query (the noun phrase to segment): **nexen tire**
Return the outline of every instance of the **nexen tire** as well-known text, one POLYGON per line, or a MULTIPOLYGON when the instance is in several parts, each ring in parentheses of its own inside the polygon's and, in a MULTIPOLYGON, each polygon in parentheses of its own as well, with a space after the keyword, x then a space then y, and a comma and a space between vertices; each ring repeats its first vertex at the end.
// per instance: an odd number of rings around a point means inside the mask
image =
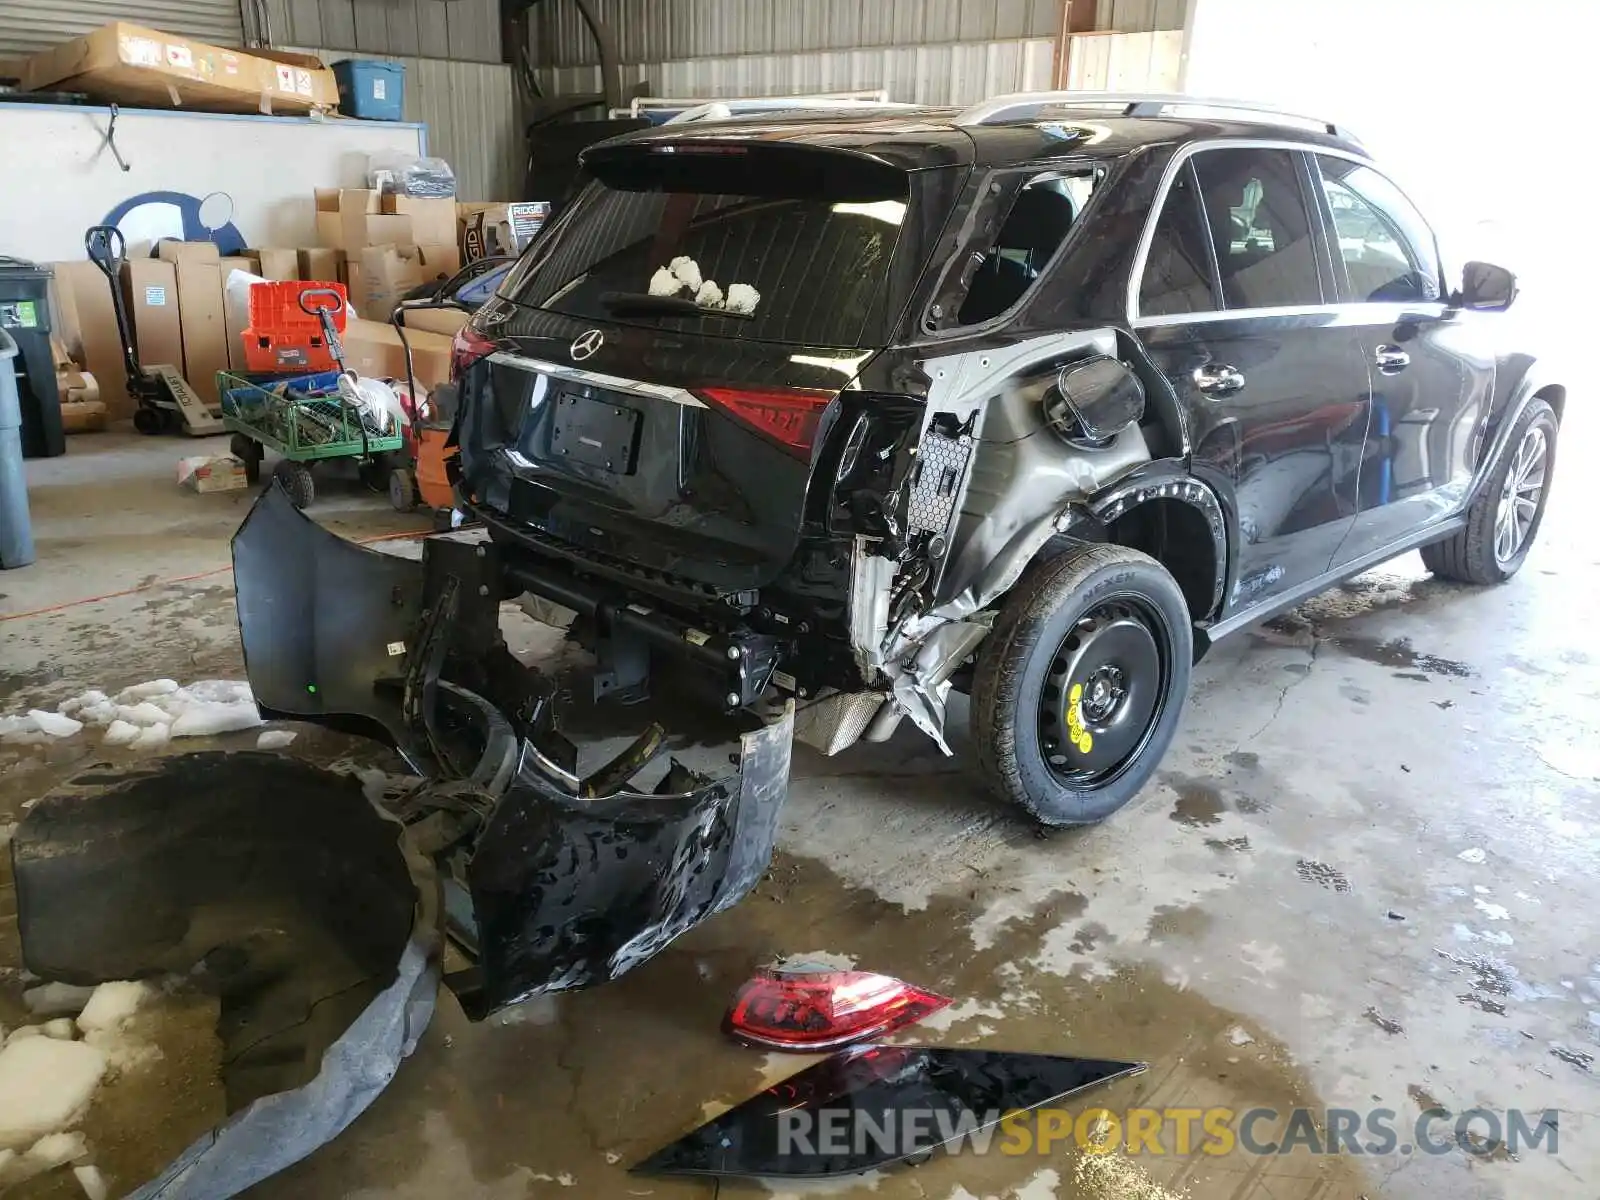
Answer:
POLYGON ((1032 569, 1004 601, 992 633, 980 647, 971 703, 971 726, 981 773, 994 792, 1049 826, 1087 825, 1104 819, 1134 799, 1162 759, 1175 734, 1191 676, 1193 653, 1191 618, 1180 587, 1160 563, 1142 552, 1115 545, 1082 545, 1032 569), (1123 729, 1117 736, 1132 739, 1125 754, 1098 772, 1065 770, 1081 742, 1065 749, 1049 733, 1063 709, 1060 692, 1112 670, 1113 690, 1125 684, 1125 704, 1137 699, 1138 737, 1123 729), (1119 650, 1106 650, 1096 672, 1075 683, 1061 672, 1079 669, 1066 647, 1080 629, 1109 629, 1126 634, 1119 645, 1128 663, 1113 667, 1119 650))

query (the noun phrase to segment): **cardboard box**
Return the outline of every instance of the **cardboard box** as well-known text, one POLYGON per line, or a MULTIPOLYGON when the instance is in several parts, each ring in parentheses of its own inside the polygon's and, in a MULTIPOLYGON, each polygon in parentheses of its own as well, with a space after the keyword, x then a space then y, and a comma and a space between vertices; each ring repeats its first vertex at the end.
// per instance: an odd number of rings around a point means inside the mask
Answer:
POLYGON ((395 305, 412 289, 421 285, 427 279, 420 249, 415 246, 384 245, 363 248, 360 252, 354 279, 359 281, 362 290, 351 298, 357 312, 370 320, 385 321, 395 305))
POLYGON ((426 280, 446 280, 461 270, 462 262, 458 246, 452 242, 435 244, 423 244, 418 246, 421 256, 426 280))
POLYGON ((26 59, 20 74, 23 91, 50 89, 83 92, 97 100, 144 107, 181 108, 240 113, 300 113, 335 110, 339 99, 334 75, 315 56, 267 50, 246 51, 223 48, 124 22, 116 22, 26 59))
POLYGON ((273 248, 264 248, 252 252, 258 263, 257 273, 265 279, 273 281, 287 281, 300 279, 299 253, 296 249, 273 248))
POLYGON ((207 405, 215 405, 220 401, 215 375, 229 366, 228 342, 219 264, 181 260, 176 266, 177 288, 184 349, 184 374, 191 387, 207 405))
POLYGON ((471 314, 459 309, 415 309, 406 311, 404 324, 408 334, 413 331, 434 333, 453 338, 469 319, 471 314))
POLYGON ((318 243, 323 246, 343 249, 348 247, 344 231, 345 216, 355 217, 379 213, 379 194, 370 189, 317 188, 315 192, 315 218, 318 243))
POLYGON ((107 278, 93 263, 86 261, 54 263, 54 283, 60 291, 60 307, 64 317, 70 307, 72 314, 66 339, 69 347, 98 382, 101 396, 113 420, 131 415, 133 405, 127 391, 123 349, 107 278))
POLYGON ((184 359, 176 269, 174 264, 158 259, 130 259, 123 265, 122 282, 130 321, 142 366, 146 368, 160 364, 169 365, 183 373, 184 359))
MULTIPOLYGON (((347 364, 361 374, 378 378, 406 380, 405 348, 397 331, 385 322, 352 318, 348 323, 343 339, 347 364)), ((411 347, 416 381, 421 388, 431 390, 449 379, 452 338, 442 334, 408 330, 406 337, 411 347)))
POLYGON ((230 455, 214 456, 191 456, 180 459, 177 468, 178 483, 200 493, 245 489, 248 485, 245 466, 242 461, 230 455))
POLYGON ((406 216, 411 219, 412 235, 417 244, 455 244, 458 240, 456 222, 456 205, 453 199, 385 194, 381 197, 382 213, 406 216))
POLYGON ((48 299, 50 310, 50 328, 54 331, 51 339, 53 349, 58 340, 70 360, 83 362, 80 325, 72 288, 53 274, 48 289, 48 299))
POLYGON ((463 261, 470 262, 492 256, 519 254, 539 231, 550 215, 551 205, 547 202, 503 203, 457 202, 458 243, 463 261))
POLYGON ((220 260, 221 279, 224 290, 224 316, 227 344, 229 369, 237 372, 245 369, 242 334, 248 322, 248 308, 239 308, 228 304, 226 295, 227 283, 232 271, 237 270, 254 275, 260 273, 255 270, 255 265, 248 257, 227 257, 220 260))
POLYGON ((346 257, 343 268, 343 280, 349 302, 358 314, 362 313, 365 300, 365 276, 359 260, 346 257))
POLYGON ((345 253, 340 250, 323 247, 299 249, 299 276, 302 280, 329 283, 340 281, 345 253))
POLYGON ((168 239, 160 242, 156 245, 157 256, 162 260, 175 263, 196 262, 217 264, 220 260, 220 253, 216 244, 209 241, 188 242, 168 239))
POLYGON ((315 194, 318 241, 324 246, 352 252, 368 246, 388 244, 411 244, 415 242, 412 218, 408 215, 382 212, 380 193, 371 189, 317 189, 315 194))

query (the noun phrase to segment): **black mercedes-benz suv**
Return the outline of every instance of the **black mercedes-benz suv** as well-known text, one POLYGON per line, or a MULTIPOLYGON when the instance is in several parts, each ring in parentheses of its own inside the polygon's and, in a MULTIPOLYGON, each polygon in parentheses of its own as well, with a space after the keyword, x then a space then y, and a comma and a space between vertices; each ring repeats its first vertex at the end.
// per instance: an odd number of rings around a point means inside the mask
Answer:
POLYGON ((598 144, 582 156, 587 181, 456 341, 460 505, 485 522, 530 610, 564 623, 600 660, 599 688, 622 700, 642 696, 665 673, 727 711, 793 697, 796 736, 828 753, 889 736, 906 716, 942 746, 950 691, 968 691, 975 754, 991 787, 1050 825, 1097 821, 1132 799, 1171 743, 1194 663, 1214 639, 1411 548, 1439 575, 1486 585, 1509 579, 1529 553, 1548 495, 1566 390, 1506 336, 1516 279, 1498 266, 1444 261, 1431 226, 1356 140, 1333 125, 1216 101, 1055 94, 1004 97, 973 108, 790 112, 666 127, 598 144))

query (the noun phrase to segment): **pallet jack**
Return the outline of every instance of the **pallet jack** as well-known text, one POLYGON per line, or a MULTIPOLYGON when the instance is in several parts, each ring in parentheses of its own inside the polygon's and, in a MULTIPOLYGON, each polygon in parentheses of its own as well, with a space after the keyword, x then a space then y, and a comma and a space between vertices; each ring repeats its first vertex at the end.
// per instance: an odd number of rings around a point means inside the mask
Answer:
POLYGON ((120 230, 113 226, 93 226, 85 232, 85 247, 88 257, 108 279, 122 347, 128 392, 138 404, 132 420, 137 431, 146 435, 181 430, 195 437, 210 436, 225 432, 219 411, 208 405, 184 378, 181 366, 169 364, 143 365, 140 361, 120 281, 122 267, 126 259, 126 242, 120 230))

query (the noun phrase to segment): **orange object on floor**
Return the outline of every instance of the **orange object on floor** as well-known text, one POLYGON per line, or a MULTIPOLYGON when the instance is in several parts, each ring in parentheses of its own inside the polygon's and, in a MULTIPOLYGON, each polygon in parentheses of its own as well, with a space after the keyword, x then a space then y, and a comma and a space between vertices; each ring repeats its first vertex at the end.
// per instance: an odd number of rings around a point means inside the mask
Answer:
POLYGON ((450 431, 446 428, 423 427, 416 427, 415 448, 415 477, 419 496, 424 507, 435 510, 454 507, 454 495, 446 473, 446 461, 458 451, 445 445, 450 431))

